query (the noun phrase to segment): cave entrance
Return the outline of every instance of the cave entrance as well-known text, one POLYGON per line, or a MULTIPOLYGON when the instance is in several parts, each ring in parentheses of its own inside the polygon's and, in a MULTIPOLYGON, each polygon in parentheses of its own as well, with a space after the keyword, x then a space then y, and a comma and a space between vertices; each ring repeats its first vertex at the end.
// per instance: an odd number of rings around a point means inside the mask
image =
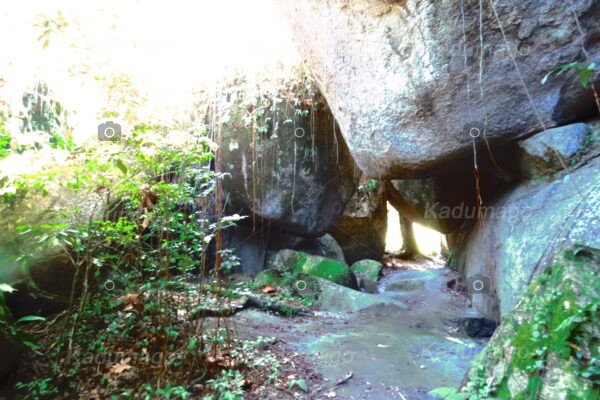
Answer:
POLYGON ((387 225, 386 244, 385 251, 392 254, 413 257, 418 255, 431 256, 436 256, 445 255, 446 243, 444 235, 432 229, 417 223, 412 223, 401 215, 388 201, 387 206, 387 225))

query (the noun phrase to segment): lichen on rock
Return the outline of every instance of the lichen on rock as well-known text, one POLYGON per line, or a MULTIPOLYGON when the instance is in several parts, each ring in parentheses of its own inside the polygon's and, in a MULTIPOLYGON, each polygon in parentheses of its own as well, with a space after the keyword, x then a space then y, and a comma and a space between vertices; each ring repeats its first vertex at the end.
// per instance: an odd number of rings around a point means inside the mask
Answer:
POLYGON ((598 323, 598 310, 600 303, 600 250, 577 246, 555 259, 554 264, 532 282, 521 299, 496 332, 487 346, 474 361, 463 388, 472 398, 549 399, 596 399, 600 397, 600 389, 598 382, 600 372, 599 351, 600 327, 598 323))

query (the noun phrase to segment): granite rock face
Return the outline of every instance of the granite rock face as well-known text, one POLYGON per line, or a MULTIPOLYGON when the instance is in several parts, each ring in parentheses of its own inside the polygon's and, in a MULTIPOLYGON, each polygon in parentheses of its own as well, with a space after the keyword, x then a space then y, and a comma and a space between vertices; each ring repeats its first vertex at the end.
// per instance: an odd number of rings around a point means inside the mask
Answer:
POLYGON ((347 204, 343 214, 330 229, 330 233, 337 241, 343 250, 346 261, 350 264, 363 259, 380 260, 385 250, 387 226, 387 206, 384 184, 380 182, 362 178, 357 191, 347 204))
POLYGON ((312 0, 302 1, 284 0, 282 4, 300 52, 315 76, 319 86, 339 124, 354 159, 367 176, 377 179, 394 179, 433 176, 441 170, 447 170, 452 162, 467 155, 472 145, 471 133, 481 142, 485 126, 490 144, 506 143, 540 130, 576 120, 581 120, 595 111, 592 92, 582 86, 574 72, 552 76, 542 85, 541 80, 548 73, 566 63, 585 60, 581 47, 582 37, 576 25, 576 15, 584 35, 583 40, 591 58, 596 59, 600 51, 600 41, 594 39, 600 32, 600 3, 587 0, 534 0, 525 2, 514 0, 487 2, 466 1, 442 0, 312 0))
POLYGON ((316 239, 305 239, 297 245, 293 247, 296 250, 308 253, 308 254, 320 256, 333 259, 342 263, 346 263, 343 250, 334 238, 330 234, 326 234, 316 239))
POLYGON ((323 235, 329 227, 343 212, 345 205, 354 192, 360 173, 356 168, 334 118, 321 96, 315 90, 288 101, 283 93, 264 95, 257 108, 255 98, 247 98, 247 94, 242 91, 231 96, 232 101, 223 103, 224 111, 221 146, 223 151, 222 170, 225 175, 223 186, 232 208, 241 214, 250 215, 254 226, 266 224, 296 236, 315 237, 323 235))
POLYGON ((498 321, 502 320, 512 309, 531 280, 548 266, 559 249, 566 248, 576 243, 600 249, 600 158, 596 157, 584 165, 572 171, 554 175, 541 180, 525 181, 482 209, 484 220, 476 223, 473 229, 463 237, 451 262, 452 266, 460 271, 468 287, 471 277, 480 276, 484 285, 480 290, 472 290, 473 306, 486 317, 498 321))

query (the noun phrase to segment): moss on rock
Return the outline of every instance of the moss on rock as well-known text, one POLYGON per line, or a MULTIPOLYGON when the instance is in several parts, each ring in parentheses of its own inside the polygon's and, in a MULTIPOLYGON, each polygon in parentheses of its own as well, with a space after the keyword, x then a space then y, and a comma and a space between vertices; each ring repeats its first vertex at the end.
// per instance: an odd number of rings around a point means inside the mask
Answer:
POLYGON ((299 252, 295 252, 286 262, 286 266, 295 273, 302 273, 334 282, 341 285, 350 287, 352 285, 352 281, 349 267, 345 264, 335 260, 299 252))
POLYGON ((474 361, 464 388, 471 398, 532 399, 600 399, 600 388, 598 384, 600 377, 600 325, 598 321, 598 311, 600 303, 600 250, 578 247, 555 259, 554 265, 533 281, 513 311, 508 315, 487 346, 474 361))
POLYGON ((356 262, 350 267, 351 271, 358 277, 368 278, 373 281, 377 281, 380 273, 383 266, 380 262, 373 260, 368 259, 364 259, 356 262))
POLYGON ((272 286, 277 287, 282 284, 282 278, 278 272, 270 269, 261 271, 254 279, 254 284, 261 288, 267 286, 272 286))

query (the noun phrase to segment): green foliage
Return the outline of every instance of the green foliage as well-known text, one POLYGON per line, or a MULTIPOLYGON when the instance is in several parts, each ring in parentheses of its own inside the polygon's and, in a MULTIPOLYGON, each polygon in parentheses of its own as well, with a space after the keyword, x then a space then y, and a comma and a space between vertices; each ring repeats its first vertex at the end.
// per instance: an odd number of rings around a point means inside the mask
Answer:
POLYGON ((378 181, 374 180, 371 180, 367 183, 361 184, 357 187, 357 191, 360 193, 368 193, 368 192, 377 190, 378 186, 378 181))
POLYGON ((290 390, 296 387, 300 388, 303 392, 308 392, 308 386, 305 380, 303 379, 290 379, 288 386, 290 390))
MULTIPOLYGON (((244 370, 259 370, 269 383, 278 384, 279 360, 263 347, 267 341, 247 342, 232 339, 227 329, 198 326, 197 321, 185 318, 196 305, 210 304, 216 309, 223 308, 230 299, 210 291, 223 285, 222 277, 240 265, 234 249, 215 249, 221 260, 219 267, 209 268, 209 247, 223 230, 235 225, 243 216, 233 215, 215 219, 213 198, 220 176, 210 169, 216 146, 208 137, 206 125, 188 127, 184 145, 170 137, 175 129, 163 125, 137 120, 137 110, 143 102, 127 75, 97 78, 111 95, 101 114, 106 117, 119 117, 134 126, 133 131, 117 143, 99 143, 94 147, 77 148, 71 140, 65 111, 42 82, 23 98, 27 113, 22 127, 25 132, 40 132, 43 139, 28 147, 16 148, 21 152, 52 149, 69 156, 59 165, 50 165, 38 172, 16 176, 0 176, 0 217, 19 215, 6 226, 8 231, 16 233, 9 246, 22 255, 19 259, 25 266, 45 251, 61 249, 76 268, 68 311, 45 325, 41 317, 29 316, 13 321, 9 313, 1 320, 2 327, 22 344, 36 351, 27 353, 42 367, 16 388, 21 397, 48 396, 57 393, 66 398, 75 396, 92 388, 103 387, 103 394, 115 398, 191 398, 197 394, 196 383, 203 383, 207 393, 222 399, 242 399, 245 382, 244 370), (111 371, 119 365, 136 377, 124 387, 111 371), (207 359, 215 354, 237 366, 230 370, 228 364, 207 368, 207 359), (43 337, 34 336, 27 327, 42 324, 47 330, 43 337), (34 219, 18 214, 24 209, 42 210, 34 219), (127 354, 99 364, 97 358, 118 354, 127 354), (58 193, 70 198, 72 203, 57 201, 58 193), (162 356, 158 364, 148 358, 156 353, 162 356), (115 288, 107 291, 104 284, 110 279, 115 288), (187 284, 188 277, 201 281, 198 285, 187 284), (74 379, 82 375, 89 379, 74 379)), ((262 102, 264 93, 255 99, 264 106, 249 120, 259 136, 276 136, 275 114, 282 119, 291 135, 298 120, 308 125, 315 87, 304 79, 267 94, 268 104, 262 102)), ((298 276, 286 272, 282 277, 288 288, 275 296, 308 303, 312 300, 293 292, 298 276)), ((311 148, 298 150, 299 159, 313 159, 317 153, 311 148)), ((43 22, 49 29, 44 40, 57 30, 53 22, 43 22)), ((10 137, 3 142, 0 134, 0 149, 10 148, 10 137)), ((7 310, 0 292, 0 312, 7 310)), ((304 380, 295 384, 302 389, 304 380)))
POLYGON ((592 62, 586 63, 573 62, 569 63, 566 63, 545 75, 541 81, 542 85, 547 82, 551 75, 555 74, 558 76, 568 71, 575 71, 581 84, 584 88, 588 88, 593 79, 594 75, 598 71, 598 67, 596 63, 592 62))
MULTIPOLYGON (((256 290, 271 286, 278 289, 277 293, 271 294, 272 298, 281 301, 283 307, 286 304, 300 305, 306 307, 310 307, 318 300, 319 292, 319 287, 314 278, 303 273, 295 273, 291 271, 283 271, 268 269, 260 272, 253 281, 246 283, 246 288, 252 290, 256 290)), ((289 306, 289 313, 287 316, 294 316, 295 312, 293 308, 289 306)), ((243 296, 243 291, 240 291, 240 296, 243 296)))
POLYGON ((44 132, 49 135, 48 143, 53 147, 70 150, 74 148, 74 144, 67 123, 67 113, 59 102, 52 98, 51 94, 47 85, 43 82, 38 82, 34 87, 32 92, 26 93, 23 97, 23 105, 27 111, 27 115, 23 120, 23 124, 22 128, 24 132, 30 132, 39 131, 44 132))
POLYGON ((438 396, 445 400, 461 400, 468 399, 469 395, 465 393, 458 392, 457 389, 449 387, 441 387, 433 390, 428 393, 438 396))
POLYGON ((575 166, 584 160, 589 156, 593 154, 592 149, 600 144, 600 130, 594 129, 587 133, 583 140, 582 147, 571 157, 570 162, 571 166, 575 166))
POLYGON ((40 347, 35 337, 29 334, 22 328, 22 324, 28 322, 42 321, 46 319, 42 317, 29 315, 30 316, 24 316, 15 321, 7 305, 4 293, 11 293, 17 290, 8 284, 0 284, 0 335, 5 334, 13 341, 20 345, 32 350, 36 350, 40 347))
POLYGON ((25 400, 38 400, 47 398, 50 396, 59 394, 58 388, 53 385, 51 378, 45 378, 43 379, 37 379, 26 383, 20 382, 16 383, 15 387, 21 391, 23 397, 20 397, 25 400))
POLYGON ((49 45, 50 39, 55 35, 63 32, 69 26, 68 22, 63 14, 59 10, 55 17, 50 17, 43 15, 38 17, 35 26, 41 31, 38 37, 38 41, 42 43, 42 48, 47 48, 49 45))
POLYGON ((0 110, 0 159, 1 159, 9 155, 10 152, 11 136, 6 127, 6 122, 7 120, 4 114, 4 110, 0 110))
POLYGON ((154 391, 154 395, 163 396, 161 397, 165 400, 177 399, 186 400, 190 398, 189 395, 191 394, 182 386, 174 386, 169 382, 162 388, 158 389, 154 391))
POLYGON ((597 275, 597 267, 600 256, 597 250, 577 247, 567 252, 555 264, 534 280, 515 309, 505 320, 491 342, 475 360, 468 376, 468 382, 464 390, 470 395, 469 399, 490 398, 508 398, 523 399, 538 398, 545 385, 553 385, 550 389, 568 398, 595 398, 597 386, 600 382, 600 356, 598 352, 598 311, 600 307, 600 282, 597 275), (514 382, 509 386, 509 380, 519 380, 518 384, 514 382), (510 393, 516 388, 520 388, 519 393, 510 393), (553 379, 548 379, 548 374, 553 374, 553 379))
POLYGON ((356 204, 360 207, 360 203, 366 202, 371 196, 375 194, 379 186, 379 182, 375 180, 371 180, 366 183, 359 184, 357 188, 357 196, 359 200, 356 204))
MULTIPOLYGON (((199 303, 202 286, 175 295, 173 289, 178 284, 177 275, 193 271, 207 280, 206 260, 208 247, 219 231, 235 225, 243 216, 234 215, 215 220, 208 207, 220 176, 211 171, 210 164, 213 154, 211 142, 199 132, 189 134, 184 150, 169 143, 169 137, 156 137, 157 125, 139 124, 130 136, 119 143, 85 149, 74 149, 66 164, 50 167, 38 173, 7 178, 3 182, 7 190, 0 197, 0 215, 13 212, 13 206, 43 201, 59 190, 87 199, 92 197, 91 209, 77 202, 45 211, 40 222, 15 225, 14 229, 21 241, 21 260, 25 265, 46 249, 62 249, 77 268, 74 291, 81 296, 73 302, 60 326, 65 326, 51 338, 55 344, 43 348, 22 328, 22 324, 40 321, 40 317, 28 316, 14 322, 9 316, 1 321, 3 328, 24 345, 43 353, 46 360, 55 360, 48 366, 53 376, 73 377, 100 368, 107 372, 118 360, 98 366, 89 361, 108 354, 130 353, 130 366, 150 374, 143 379, 153 382, 163 380, 161 387, 146 384, 128 390, 107 386, 110 393, 137 398, 188 398, 189 381, 207 379, 203 364, 209 347, 229 348, 226 340, 212 340, 211 335, 198 337, 194 322, 177 317, 199 303), (135 309, 114 315, 123 306, 118 294, 131 296, 135 309), (150 361, 148 354, 159 354, 170 361, 159 366, 150 361), (115 283, 115 291, 108 294, 103 284, 108 279, 115 283), (164 380, 151 376, 160 373, 164 380)), ((41 375, 19 386, 20 395, 47 391, 46 385, 55 384, 65 396, 82 391, 75 379, 67 386, 51 379, 43 381, 45 386, 40 389, 41 375)), ((240 261, 231 249, 221 249, 222 262, 220 270, 224 275, 240 261)), ((5 310, 4 302, 0 300, 0 311, 5 310)), ((11 290, 9 286, 2 286, 3 290, 11 290)), ((95 385, 107 385, 98 380, 95 385)))
MULTIPOLYGON (((243 400, 243 393, 244 395, 243 386, 245 381, 243 376, 239 371, 233 370, 227 370, 222 372, 220 377, 208 381, 211 385, 218 395, 217 400, 243 400)), ((211 396, 203 398, 205 400, 210 400, 214 398, 211 396)))
POLYGON ((133 134, 155 131, 157 133, 167 133, 168 129, 162 126, 160 130, 155 129, 159 125, 145 122, 139 120, 138 116, 141 108, 145 104, 146 100, 137 89, 132 80, 131 76, 125 73, 118 73, 106 77, 102 76, 97 76, 93 78, 101 83, 106 93, 107 102, 102 111, 102 118, 109 119, 114 118, 118 118, 131 124, 135 125, 133 134))

